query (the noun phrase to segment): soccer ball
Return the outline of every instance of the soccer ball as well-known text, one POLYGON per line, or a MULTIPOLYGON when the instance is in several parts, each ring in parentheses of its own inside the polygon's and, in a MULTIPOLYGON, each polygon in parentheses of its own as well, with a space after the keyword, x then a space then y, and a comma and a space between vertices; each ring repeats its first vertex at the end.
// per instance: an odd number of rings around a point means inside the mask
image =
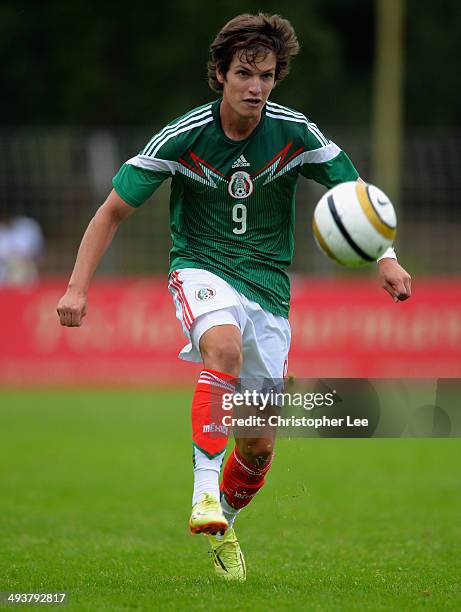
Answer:
POLYGON ((343 265, 351 267, 358 267, 377 260, 392 243, 395 237, 397 223, 395 210, 389 198, 378 188, 369 184, 354 181, 340 184, 334 187, 324 194, 316 206, 313 217, 313 230, 316 241, 321 250, 332 259, 343 265))

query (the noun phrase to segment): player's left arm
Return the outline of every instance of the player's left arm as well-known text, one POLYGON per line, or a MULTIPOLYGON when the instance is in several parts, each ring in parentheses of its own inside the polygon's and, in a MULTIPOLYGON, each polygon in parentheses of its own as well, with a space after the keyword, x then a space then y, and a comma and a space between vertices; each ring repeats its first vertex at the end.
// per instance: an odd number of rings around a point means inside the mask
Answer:
MULTIPOLYGON (((411 276, 398 262, 394 251, 391 247, 383 256, 378 259, 378 263, 379 275, 382 287, 388 292, 395 302, 404 301, 411 297, 411 276)), ((365 183, 359 176, 356 181, 365 183)))
MULTIPOLYGON (((305 128, 304 140, 305 150, 299 172, 306 177, 323 185, 329 189, 342 182, 357 180, 363 182, 353 164, 345 152, 334 143, 322 134, 315 124, 309 122, 305 128)), ((394 250, 390 247, 378 261, 378 266, 382 287, 388 292, 395 302, 406 300, 411 296, 411 278, 407 271, 398 263, 394 250)))
POLYGON ((379 274, 381 281, 382 287, 388 292, 395 302, 404 301, 411 297, 411 277, 407 271, 400 265, 396 259, 388 257, 385 257, 378 260, 379 274))

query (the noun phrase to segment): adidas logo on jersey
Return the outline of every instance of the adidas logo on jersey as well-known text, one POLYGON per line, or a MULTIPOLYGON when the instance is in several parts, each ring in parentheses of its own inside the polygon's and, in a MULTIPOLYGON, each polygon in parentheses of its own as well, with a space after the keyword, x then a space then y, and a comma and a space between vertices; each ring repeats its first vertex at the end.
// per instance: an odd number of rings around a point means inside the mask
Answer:
POLYGON ((246 167, 250 166, 250 163, 248 162, 247 161, 243 155, 241 155, 232 165, 232 169, 240 167, 246 167))

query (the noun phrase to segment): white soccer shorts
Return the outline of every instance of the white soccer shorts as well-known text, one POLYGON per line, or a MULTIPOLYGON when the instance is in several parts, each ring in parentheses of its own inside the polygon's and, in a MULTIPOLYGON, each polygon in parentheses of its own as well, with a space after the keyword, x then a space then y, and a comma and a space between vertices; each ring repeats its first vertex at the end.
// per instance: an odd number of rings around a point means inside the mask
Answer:
POLYGON ((183 331, 189 342, 179 353, 179 358, 187 361, 202 362, 199 346, 200 339, 204 332, 217 325, 230 324, 239 328, 242 336, 243 362, 240 379, 281 379, 286 376, 291 334, 290 326, 287 319, 269 312, 237 291, 217 275, 201 269, 183 268, 172 272, 169 279, 169 289, 172 295, 176 309, 176 316, 181 323, 183 331))

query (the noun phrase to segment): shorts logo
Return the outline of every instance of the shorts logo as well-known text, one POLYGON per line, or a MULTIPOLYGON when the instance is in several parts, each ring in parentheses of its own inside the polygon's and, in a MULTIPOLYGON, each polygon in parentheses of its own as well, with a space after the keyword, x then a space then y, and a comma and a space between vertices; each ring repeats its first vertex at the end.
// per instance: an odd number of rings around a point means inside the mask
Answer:
POLYGON ((253 183, 250 176, 247 172, 241 171, 237 171, 230 177, 228 189, 229 193, 233 198, 237 199, 241 199, 246 198, 252 194, 253 190, 253 183))
POLYGON ((203 287, 203 288, 196 290, 195 296, 198 301, 207 301, 213 298, 216 294, 216 290, 210 287, 203 287))

